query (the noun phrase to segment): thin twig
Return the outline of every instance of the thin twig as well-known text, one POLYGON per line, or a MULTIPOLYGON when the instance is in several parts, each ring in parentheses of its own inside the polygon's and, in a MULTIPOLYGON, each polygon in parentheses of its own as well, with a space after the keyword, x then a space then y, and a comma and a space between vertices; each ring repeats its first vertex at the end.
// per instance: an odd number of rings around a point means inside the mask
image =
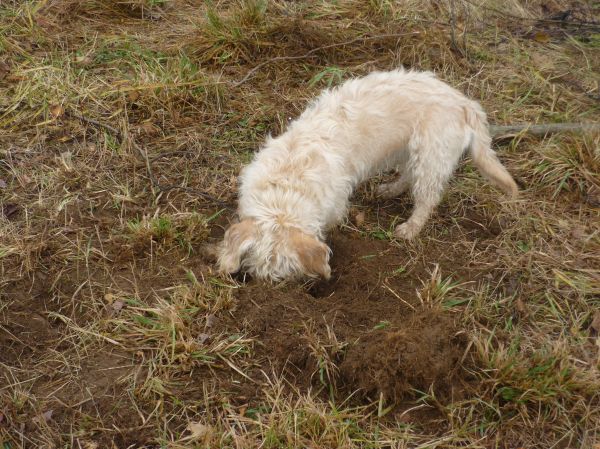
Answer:
POLYGON ((146 151, 142 146, 137 143, 134 139, 130 137, 129 141, 136 150, 145 163, 148 177, 150 179, 152 186, 159 192, 153 192, 156 197, 160 193, 164 193, 173 190, 179 190, 194 194, 194 195, 199 196, 211 202, 220 206, 230 208, 229 204, 220 200, 205 192, 188 187, 170 184, 169 185, 161 184, 154 175, 151 163, 146 151))
POLYGON ((320 51, 325 49, 349 45, 356 42, 363 41, 378 40, 388 38, 396 38, 420 34, 417 30, 416 32, 402 33, 394 33, 355 38, 347 41, 325 45, 312 49, 303 55, 295 56, 280 56, 269 59, 259 64, 253 68, 239 81, 232 84, 234 88, 238 87, 247 81, 259 70, 263 67, 269 64, 280 61, 286 61, 304 59, 320 51))
POLYGON ((93 125, 93 126, 103 128, 115 135, 120 141, 121 137, 121 132, 115 128, 105 123, 95 120, 73 111, 66 111, 65 114, 72 117, 77 119, 85 123, 93 125))
POLYGON ((168 157, 179 155, 190 155, 192 152, 188 150, 173 150, 175 151, 166 152, 162 152, 150 158, 150 162, 153 163, 154 161, 168 157))
POLYGON ((153 192, 154 196, 157 196, 157 192, 155 192, 155 188, 161 190, 158 185, 160 185, 158 181, 155 177, 153 173, 152 167, 147 153, 144 148, 137 144, 137 143, 130 135, 128 140, 133 147, 138 153, 142 159, 145 163, 145 165, 148 177, 150 179, 153 192))

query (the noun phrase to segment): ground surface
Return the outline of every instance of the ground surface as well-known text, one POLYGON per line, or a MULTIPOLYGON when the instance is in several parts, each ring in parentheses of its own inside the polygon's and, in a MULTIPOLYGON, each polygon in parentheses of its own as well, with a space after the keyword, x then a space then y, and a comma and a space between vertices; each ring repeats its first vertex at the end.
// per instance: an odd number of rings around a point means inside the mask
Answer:
POLYGON ((234 215, 236 174, 269 133, 278 134, 320 89, 337 84, 347 77, 399 66, 430 70, 483 104, 493 124, 597 121, 599 116, 600 8, 597 2, 520 1, 304 1, 88 0, 6 0, 0 3, 0 436, 3 449, 71 447, 76 448, 295 448, 600 447, 600 156, 598 135, 505 136, 494 145, 523 190, 520 200, 508 201, 464 161, 433 218, 415 242, 393 242, 391 230, 410 214, 410 197, 385 202, 374 199, 375 180, 356 193, 349 220, 331 235, 333 278, 328 283, 268 286, 249 280, 218 277, 205 245, 216 242, 234 215))

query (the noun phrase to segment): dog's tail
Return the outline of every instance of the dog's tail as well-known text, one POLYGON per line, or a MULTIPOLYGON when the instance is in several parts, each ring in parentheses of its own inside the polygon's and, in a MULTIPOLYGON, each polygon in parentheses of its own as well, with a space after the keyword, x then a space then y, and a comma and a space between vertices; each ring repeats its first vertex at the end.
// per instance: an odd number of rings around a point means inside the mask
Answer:
POLYGON ((500 188, 505 192, 512 197, 518 196, 518 189, 517 185, 512 177, 498 159, 495 152, 491 148, 491 138, 489 133, 487 120, 484 112, 477 103, 464 107, 467 124, 473 130, 473 134, 470 145, 470 150, 472 158, 474 164, 489 181, 500 188))

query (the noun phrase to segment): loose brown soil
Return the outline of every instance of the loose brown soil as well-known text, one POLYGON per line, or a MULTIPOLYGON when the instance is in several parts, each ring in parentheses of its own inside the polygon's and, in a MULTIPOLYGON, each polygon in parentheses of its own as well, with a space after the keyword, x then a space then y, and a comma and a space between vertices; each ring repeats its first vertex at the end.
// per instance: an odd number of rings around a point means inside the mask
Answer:
MULTIPOLYGON (((321 281, 301 287, 287 286, 271 289, 251 281, 236 292, 237 305, 235 311, 218 325, 244 331, 257 339, 256 353, 262 364, 255 374, 260 377, 260 370, 271 369, 281 372, 297 386, 327 389, 331 382, 342 396, 354 393, 364 404, 381 399, 398 413, 415 404, 415 399, 428 392, 434 393, 440 401, 449 401, 461 395, 468 383, 468 376, 465 367, 469 346, 456 314, 438 304, 424 302, 417 294, 429 274, 427 264, 417 261, 401 246, 365 237, 355 233, 338 231, 333 234, 329 242, 333 252, 331 263, 333 273, 331 282, 321 281), (324 357, 332 363, 331 372, 325 372, 324 357), (409 271, 397 270, 404 265, 410 266, 409 271)), ((451 266, 455 265, 469 271, 468 259, 456 253, 445 253, 441 247, 432 244, 425 251, 452 274, 451 266)), ((480 224, 477 228, 484 240, 490 231, 487 226, 480 224)), ((457 228, 453 232, 465 232, 457 228)))
MULTIPOLYGON (((233 373, 216 377, 213 371, 202 367, 194 369, 183 390, 188 397, 203 397, 206 386, 227 394, 231 402, 243 407, 261 404, 265 372, 283 374, 291 385, 304 391, 321 391, 326 399, 331 384, 340 398, 353 395, 356 404, 367 404, 380 400, 404 421, 417 420, 431 431, 437 427, 441 415, 434 409, 405 413, 423 393, 433 392, 440 401, 449 403, 467 387, 468 377, 462 363, 467 355, 468 345, 455 314, 438 304, 422 302, 417 293, 428 280, 435 261, 445 273, 461 280, 461 272, 473 270, 466 256, 434 243, 421 250, 376 239, 351 229, 333 232, 328 243, 332 249, 332 281, 302 285, 284 285, 274 288, 250 279, 234 292, 234 309, 228 314, 220 313, 210 324, 209 334, 243 333, 255 339, 254 350, 255 368, 247 371, 248 379, 233 373), (324 372, 323 357, 328 357, 330 373, 324 372), (418 251, 424 251, 429 256, 425 259, 418 251)), ((5 293, 15 304, 4 316, 0 337, 3 344, 0 361, 26 370, 43 357, 51 364, 49 355, 65 346, 60 337, 65 322, 45 318, 49 312, 58 311, 85 321, 87 307, 79 308, 69 302, 63 305, 53 300, 53 291, 60 290, 61 295, 74 296, 81 285, 76 272, 60 276, 60 282, 51 287, 42 278, 31 291, 25 291, 21 282, 5 293)), ((71 415, 75 404, 82 403, 82 413, 102 412, 106 424, 135 427, 139 420, 127 406, 117 414, 112 413, 119 390, 132 378, 144 378, 136 365, 144 359, 143 353, 132 354, 109 346, 82 356, 79 372, 67 387, 54 393, 64 375, 75 373, 47 372, 32 385, 32 393, 48 398, 55 417, 71 415)), ((99 272, 94 280, 125 291, 132 283, 131 264, 136 262, 136 270, 152 282, 141 286, 137 294, 144 298, 184 277, 185 269, 177 264, 177 256, 167 251, 154 266, 136 241, 127 245, 120 243, 105 250, 117 262, 109 275, 99 272)), ((479 222, 484 218, 474 216, 458 220, 461 225, 449 227, 451 234, 470 236, 471 244, 483 246, 494 225, 479 222)), ((378 207, 380 225, 388 229, 396 214, 406 213, 406 207, 389 202, 378 207)), ((200 275, 211 271, 210 258, 192 257, 185 263, 200 275)), ((119 440, 122 445, 145 441, 143 432, 125 432, 119 440)), ((206 322, 194 326, 193 333, 199 335, 206 331, 206 322)), ((220 235, 215 225, 212 238, 217 241, 220 235)), ((115 312, 108 307, 104 314, 110 318, 115 312)), ((227 220, 223 217, 218 220, 224 226, 227 220)))

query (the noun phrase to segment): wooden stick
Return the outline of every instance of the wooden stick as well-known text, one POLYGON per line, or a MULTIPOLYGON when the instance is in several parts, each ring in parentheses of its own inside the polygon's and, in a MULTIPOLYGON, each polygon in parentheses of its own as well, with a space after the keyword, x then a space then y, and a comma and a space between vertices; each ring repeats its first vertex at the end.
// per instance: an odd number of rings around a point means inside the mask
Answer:
POLYGON ((541 136, 548 134, 560 132, 589 132, 600 131, 600 123, 555 123, 551 124, 544 124, 534 125, 530 124, 512 125, 491 125, 489 126, 491 136, 496 139, 507 138, 523 132, 530 135, 541 136))

